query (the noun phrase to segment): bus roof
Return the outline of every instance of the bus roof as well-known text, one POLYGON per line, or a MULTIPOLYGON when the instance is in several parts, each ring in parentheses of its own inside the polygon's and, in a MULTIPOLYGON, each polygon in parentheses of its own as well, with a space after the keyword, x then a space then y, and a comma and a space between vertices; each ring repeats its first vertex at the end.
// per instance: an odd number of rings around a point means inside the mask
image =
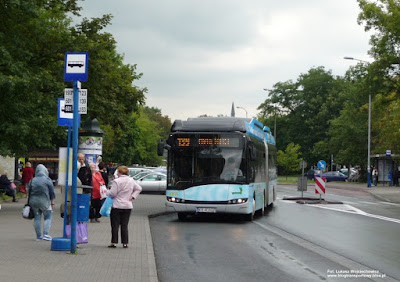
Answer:
POLYGON ((171 128, 171 132, 239 132, 248 133, 253 136, 261 140, 266 139, 267 143, 275 144, 275 141, 271 134, 270 129, 257 120, 253 118, 223 117, 202 117, 198 118, 188 118, 186 121, 182 120, 175 120, 171 128))
POLYGON ((252 119, 229 117, 217 117, 219 118, 211 117, 203 117, 199 118, 188 118, 187 121, 179 120, 175 120, 171 128, 171 132, 202 132, 206 131, 219 132, 233 132, 235 131, 246 132, 245 122, 249 123, 252 119))

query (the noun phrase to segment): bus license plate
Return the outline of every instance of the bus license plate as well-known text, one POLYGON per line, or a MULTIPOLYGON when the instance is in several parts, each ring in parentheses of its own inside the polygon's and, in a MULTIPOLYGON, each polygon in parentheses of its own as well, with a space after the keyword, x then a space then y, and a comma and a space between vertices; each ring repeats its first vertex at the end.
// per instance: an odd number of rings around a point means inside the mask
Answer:
POLYGON ((198 213, 216 213, 216 208, 200 207, 198 207, 197 210, 198 213))

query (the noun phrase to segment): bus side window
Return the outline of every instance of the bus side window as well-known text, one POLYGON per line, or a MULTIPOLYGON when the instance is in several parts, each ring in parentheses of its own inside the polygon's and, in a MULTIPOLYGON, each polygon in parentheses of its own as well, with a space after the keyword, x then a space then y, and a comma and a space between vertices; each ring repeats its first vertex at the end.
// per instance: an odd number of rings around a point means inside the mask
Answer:
POLYGON ((257 157, 257 151, 254 145, 250 144, 249 147, 249 156, 251 161, 255 161, 257 159, 256 155, 257 157))

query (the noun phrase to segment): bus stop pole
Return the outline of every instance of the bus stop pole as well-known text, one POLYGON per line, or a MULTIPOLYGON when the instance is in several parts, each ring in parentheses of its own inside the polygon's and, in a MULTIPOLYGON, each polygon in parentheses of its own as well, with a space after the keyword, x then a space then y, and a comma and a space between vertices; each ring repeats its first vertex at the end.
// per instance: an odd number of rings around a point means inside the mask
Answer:
POLYGON ((71 126, 68 126, 68 131, 67 150, 67 155, 66 174, 66 182, 65 186, 64 209, 64 215, 63 234, 63 238, 66 238, 66 227, 67 223, 68 205, 68 187, 69 173, 70 153, 69 155, 71 143, 70 141, 71 137, 71 126))
POLYGON ((72 173, 71 208, 71 253, 76 253, 76 236, 77 214, 77 167, 78 157, 77 159, 78 151, 78 139, 79 117, 79 96, 78 81, 74 81, 73 92, 73 154, 72 173))

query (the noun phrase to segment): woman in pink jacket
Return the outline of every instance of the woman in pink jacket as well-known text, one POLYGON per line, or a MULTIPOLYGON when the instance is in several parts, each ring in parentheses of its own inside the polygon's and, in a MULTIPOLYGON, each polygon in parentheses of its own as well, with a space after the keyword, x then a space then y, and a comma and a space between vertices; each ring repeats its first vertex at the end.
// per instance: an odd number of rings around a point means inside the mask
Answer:
POLYGON ((129 171, 126 166, 119 166, 118 169, 118 178, 113 181, 111 188, 107 193, 113 200, 113 202, 110 216, 112 237, 111 238, 111 244, 107 247, 111 248, 115 248, 118 243, 118 234, 119 226, 121 226, 121 242, 124 248, 128 247, 129 238, 128 233, 128 225, 132 208, 133 208, 132 200, 136 199, 142 190, 141 186, 136 183, 133 179, 128 176, 129 171))

